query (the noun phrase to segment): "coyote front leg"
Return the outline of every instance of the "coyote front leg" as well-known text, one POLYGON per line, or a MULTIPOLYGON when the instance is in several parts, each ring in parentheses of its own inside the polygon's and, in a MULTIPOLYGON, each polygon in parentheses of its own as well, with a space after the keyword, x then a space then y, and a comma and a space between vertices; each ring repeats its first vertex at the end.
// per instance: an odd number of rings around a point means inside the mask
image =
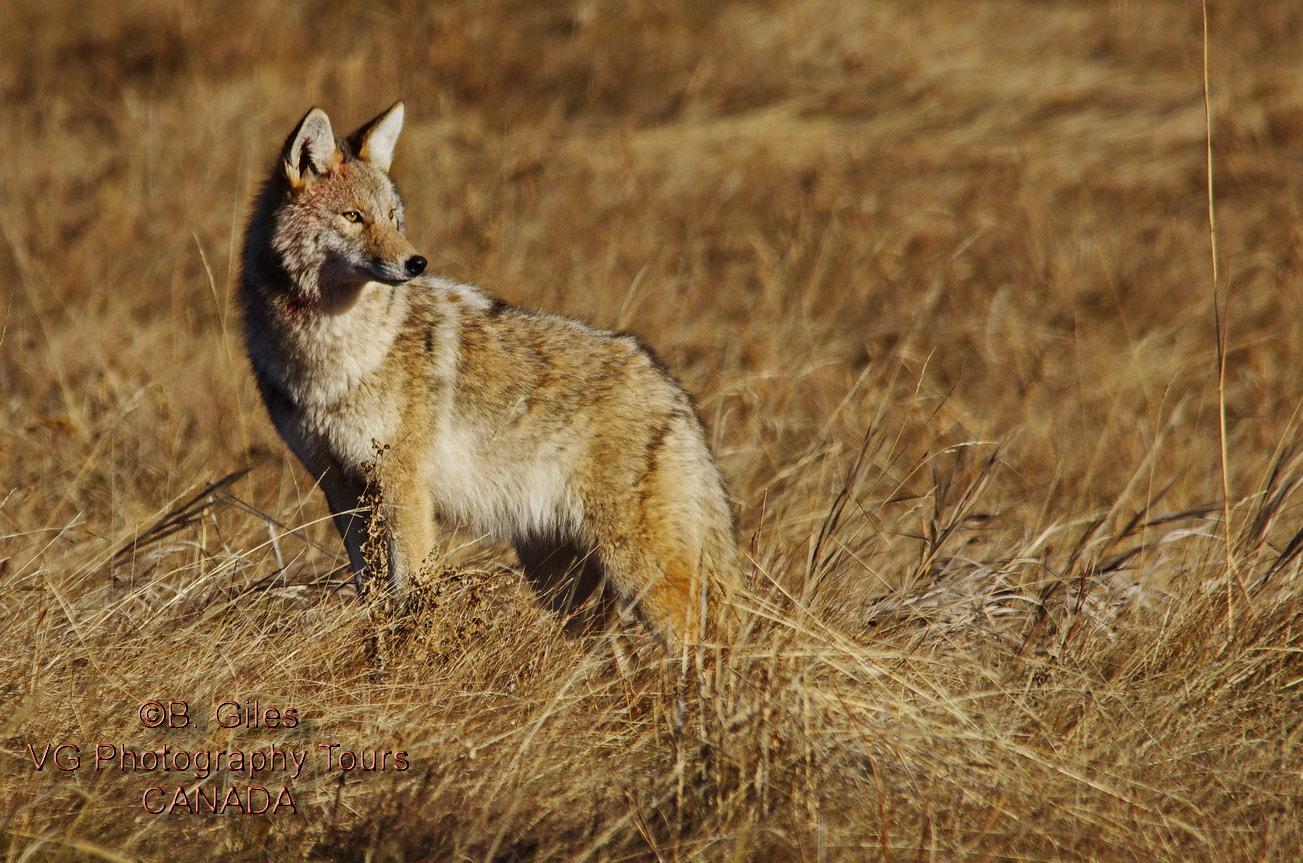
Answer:
POLYGON ((377 472, 376 493, 378 497, 376 506, 381 518, 379 533, 383 536, 387 570, 387 583, 391 596, 402 599, 410 593, 414 581, 434 545, 436 526, 433 498, 425 473, 405 463, 402 456, 406 451, 389 452, 377 472))
POLYGON ((367 567, 363 549, 368 533, 370 514, 363 499, 363 487, 326 473, 320 477, 320 486, 325 494, 333 521, 344 542, 357 589, 362 593, 367 575, 367 567))

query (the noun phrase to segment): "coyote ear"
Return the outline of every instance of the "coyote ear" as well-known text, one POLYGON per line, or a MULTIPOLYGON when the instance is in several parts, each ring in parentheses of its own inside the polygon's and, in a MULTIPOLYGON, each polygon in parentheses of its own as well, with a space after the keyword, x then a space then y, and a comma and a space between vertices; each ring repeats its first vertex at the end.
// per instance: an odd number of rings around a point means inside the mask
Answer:
POLYGON ((404 117, 404 104, 399 100, 390 108, 354 132, 348 139, 350 145, 359 158, 368 162, 381 171, 387 172, 392 163, 396 142, 402 128, 404 117))
POLYGON ((282 155, 282 166, 286 178, 294 188, 300 188, 308 182, 313 175, 324 173, 339 157, 329 118, 320 108, 313 108, 300 122, 288 140, 282 155))

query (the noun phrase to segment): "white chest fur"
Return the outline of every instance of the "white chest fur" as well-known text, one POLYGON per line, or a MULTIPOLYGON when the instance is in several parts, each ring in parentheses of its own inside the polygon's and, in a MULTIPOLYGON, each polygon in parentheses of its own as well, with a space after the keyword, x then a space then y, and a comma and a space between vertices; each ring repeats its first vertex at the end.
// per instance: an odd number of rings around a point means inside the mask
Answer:
POLYGON ((579 502, 574 499, 568 484, 563 462, 554 452, 518 450, 507 457, 501 447, 490 444, 491 431, 448 421, 441 423, 432 447, 430 488, 437 506, 444 515, 476 533, 506 540, 547 533, 565 534, 573 531, 580 522, 579 502))

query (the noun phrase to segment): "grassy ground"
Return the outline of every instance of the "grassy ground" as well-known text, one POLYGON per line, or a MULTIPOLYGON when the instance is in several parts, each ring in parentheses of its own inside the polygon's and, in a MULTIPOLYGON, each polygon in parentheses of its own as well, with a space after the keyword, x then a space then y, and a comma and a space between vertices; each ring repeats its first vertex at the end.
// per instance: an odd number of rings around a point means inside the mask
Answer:
POLYGON ((1213 2, 1208 27, 1211 126, 1205 124, 1202 10, 1196 2, 751 0, 592 2, 315 3, 16 0, 0 16, 0 441, 0 855, 5 860, 1291 860, 1303 858, 1303 493, 1298 410, 1302 364, 1303 8, 1293 3, 1213 2), (403 97, 409 109, 394 173, 406 196, 410 237, 436 272, 478 284, 510 301, 641 333, 696 396, 737 504, 753 594, 747 631, 736 651, 670 665, 649 646, 621 669, 607 647, 572 640, 536 605, 503 550, 450 535, 420 614, 397 621, 353 596, 323 502, 268 425, 246 367, 230 297, 247 200, 294 122, 315 102, 348 128, 403 97), (301 771, 125 771, 105 750, 265 753, 272 747, 306 756, 301 771), (250 800, 249 786, 288 790, 294 805, 267 814, 149 813, 184 788, 250 800), (220 727, 216 710, 229 700, 255 712, 262 727, 220 727), (1209 247, 1208 128, 1215 171, 1217 283, 1209 247), (145 727, 140 710, 154 700, 172 712, 173 727, 145 727), (1217 299, 1226 328, 1224 379, 1218 376, 1217 299))

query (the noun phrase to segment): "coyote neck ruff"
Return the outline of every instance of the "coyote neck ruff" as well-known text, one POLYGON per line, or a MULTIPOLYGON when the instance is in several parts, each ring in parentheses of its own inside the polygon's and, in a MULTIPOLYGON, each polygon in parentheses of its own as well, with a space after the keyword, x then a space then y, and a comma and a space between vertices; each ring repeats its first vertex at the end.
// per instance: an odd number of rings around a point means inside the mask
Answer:
POLYGON ((372 565, 384 570, 390 590, 402 596, 434 547, 437 524, 514 543, 528 578, 546 603, 578 628, 600 627, 625 606, 678 645, 720 631, 739 572, 731 507, 691 400, 652 355, 631 335, 600 331, 561 317, 521 311, 467 286, 423 274, 427 263, 405 237, 403 206, 387 173, 404 118, 400 102, 346 138, 336 141, 327 114, 313 108, 295 128, 254 206, 247 233, 240 291, 250 363, 274 425, 323 489, 361 589, 372 565), (370 519, 382 515, 384 554, 363 556, 370 519))

